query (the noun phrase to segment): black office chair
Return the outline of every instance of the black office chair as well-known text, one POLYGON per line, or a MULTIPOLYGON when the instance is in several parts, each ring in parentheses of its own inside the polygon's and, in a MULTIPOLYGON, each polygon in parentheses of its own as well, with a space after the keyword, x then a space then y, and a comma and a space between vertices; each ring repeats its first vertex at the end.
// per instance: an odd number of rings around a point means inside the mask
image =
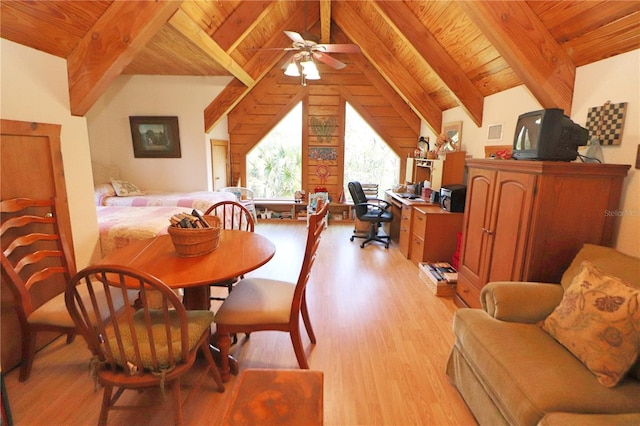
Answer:
POLYGON ((360 247, 364 248, 367 243, 373 241, 384 243, 387 250, 389 247, 389 235, 379 235, 378 230, 381 223, 393 221, 393 213, 387 209, 392 205, 384 200, 373 198, 367 198, 362 186, 359 182, 348 182, 348 188, 354 203, 356 217, 361 221, 370 223, 370 232, 366 235, 358 235, 354 233, 349 240, 353 241, 355 237, 365 238, 360 247))

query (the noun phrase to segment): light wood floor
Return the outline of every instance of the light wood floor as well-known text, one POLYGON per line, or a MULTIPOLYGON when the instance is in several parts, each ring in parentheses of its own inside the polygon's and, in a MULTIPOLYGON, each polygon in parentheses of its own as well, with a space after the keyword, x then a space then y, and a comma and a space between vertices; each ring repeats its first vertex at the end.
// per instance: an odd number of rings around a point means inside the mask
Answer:
MULTIPOLYGON (((310 367, 324 372, 324 420, 326 425, 476 425, 475 420, 444 373, 447 356, 453 341, 451 322, 455 307, 451 299, 435 297, 419 279, 417 267, 403 257, 395 243, 387 250, 375 243, 361 250, 358 240, 349 242, 353 226, 339 223, 329 225, 321 243, 308 290, 309 307, 318 343, 312 346, 303 330, 310 367)), ((4 376, 15 425, 84 425, 97 423, 102 391, 94 392, 93 380, 88 373, 89 352, 79 336, 70 346, 61 338, 37 353, 30 380, 25 383, 18 382, 18 372, 15 368, 4 376)), ((291 280, 295 280, 298 274, 306 228, 303 224, 270 223, 260 222, 255 230, 276 242, 277 250, 274 260, 251 274, 291 280)), ((296 369, 297 362, 287 333, 259 332, 231 348, 239 360, 241 369, 255 368, 296 369)), ((220 424, 238 378, 233 375, 223 394, 215 392, 213 385, 205 384, 188 397, 184 407, 184 423, 196 425, 220 424)), ((172 414, 161 406, 150 409, 109 413, 109 425, 172 424, 172 414)), ((126 401, 157 401, 162 396, 156 391, 130 392, 120 399, 126 401)), ((196 369, 186 380, 184 396, 202 369, 196 369)))

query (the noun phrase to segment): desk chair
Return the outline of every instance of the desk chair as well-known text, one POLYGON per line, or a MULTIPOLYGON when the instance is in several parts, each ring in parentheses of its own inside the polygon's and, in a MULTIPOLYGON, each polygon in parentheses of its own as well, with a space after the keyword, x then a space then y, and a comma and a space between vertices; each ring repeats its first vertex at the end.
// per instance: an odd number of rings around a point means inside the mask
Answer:
POLYGON ((379 235, 378 230, 382 222, 391 222, 393 219, 393 213, 388 210, 392 204, 380 199, 369 198, 368 199, 359 181, 348 182, 348 188, 354 203, 356 217, 361 221, 370 223, 370 229, 368 235, 356 235, 354 230, 354 235, 351 236, 350 241, 352 241, 356 238, 365 238, 360 247, 364 248, 366 244, 372 241, 380 242, 385 244, 385 248, 389 249, 389 241, 390 237, 386 235, 379 235))
POLYGON ((325 227, 328 203, 317 212, 310 217, 304 256, 298 280, 294 283, 265 278, 247 278, 239 281, 215 314, 216 331, 215 336, 220 352, 220 364, 223 381, 229 379, 229 365, 228 356, 230 344, 230 335, 234 333, 248 333, 267 330, 288 332, 290 336, 300 369, 309 369, 302 343, 300 329, 300 315, 302 317, 307 333, 312 343, 316 342, 309 316, 306 300, 306 288, 319 244, 321 234, 325 227))
MULTIPOLYGON (((250 232, 254 232, 255 224, 252 216, 248 209, 238 202, 232 201, 222 201, 213 205, 206 210, 205 215, 215 215, 221 219, 222 229, 232 229, 250 232)), ((211 284, 212 287, 227 287, 229 293, 233 290, 233 285, 237 282, 239 278, 211 284)), ((225 300, 225 298, 211 296, 210 300, 225 300)))
POLYGON ((257 222, 257 215, 254 198, 254 192, 250 189, 242 187, 226 187, 221 189, 221 191, 233 193, 236 197, 238 202, 241 204, 250 212, 254 222, 257 222))
MULTIPOLYGON (((65 301, 71 317, 86 341, 93 356, 90 365, 97 382, 104 387, 102 404, 98 424, 106 424, 109 410, 116 409, 139 410, 139 406, 116 404, 125 389, 142 390, 158 386, 164 394, 165 386, 172 389, 175 424, 182 424, 182 401, 180 379, 193 365, 199 349, 207 363, 207 373, 211 374, 220 392, 225 391, 209 347, 213 314, 208 310, 186 310, 179 297, 164 283, 151 275, 122 266, 110 265, 99 265, 86 268, 75 275, 68 283, 65 293, 65 301), (83 292, 91 295, 112 290, 121 295, 127 303, 120 309, 110 297, 103 303, 97 303, 95 299, 82 297, 83 292), (161 295, 157 308, 152 307, 148 296, 150 291, 161 295), (105 317, 109 319, 106 323, 96 323, 94 318, 105 317)), ((199 383, 193 389, 199 389, 199 383)), ((205 373, 200 379, 204 381, 205 373)))

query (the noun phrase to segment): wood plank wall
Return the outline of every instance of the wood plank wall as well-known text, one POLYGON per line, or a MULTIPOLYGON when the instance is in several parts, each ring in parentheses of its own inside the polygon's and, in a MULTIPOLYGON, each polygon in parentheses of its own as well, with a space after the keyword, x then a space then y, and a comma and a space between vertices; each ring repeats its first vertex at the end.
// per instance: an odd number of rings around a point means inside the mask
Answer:
POLYGON ((308 82, 307 86, 302 86, 298 78, 284 76, 280 67, 275 67, 233 110, 228 116, 228 128, 230 140, 231 183, 235 185, 239 180, 246 185, 246 154, 299 102, 303 102, 303 121, 306 125, 301 131, 303 145, 302 152, 302 186, 307 192, 312 191, 318 186, 326 186, 332 199, 337 200, 343 187, 345 107, 347 101, 359 113, 401 159, 401 167, 398 183, 404 175, 407 154, 415 149, 420 130, 420 119, 392 89, 367 61, 358 56, 352 61, 345 54, 333 56, 348 65, 343 70, 337 71, 323 64, 317 65, 322 79, 308 82), (331 148, 336 150, 335 159, 321 160, 309 158, 313 148, 331 148), (326 178, 320 177, 327 168, 330 174, 326 178), (322 127, 330 129, 329 133, 318 132, 322 127))

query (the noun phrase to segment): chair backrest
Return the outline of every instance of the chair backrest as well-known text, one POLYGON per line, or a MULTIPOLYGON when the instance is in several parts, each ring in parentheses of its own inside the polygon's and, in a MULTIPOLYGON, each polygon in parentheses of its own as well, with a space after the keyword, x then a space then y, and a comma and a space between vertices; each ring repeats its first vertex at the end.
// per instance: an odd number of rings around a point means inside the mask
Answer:
POLYGON ((205 215, 214 215, 220 218, 223 229, 231 229, 254 232, 255 224, 252 216, 248 209, 238 202, 232 201, 221 201, 211 206, 205 213, 205 215))
POLYGON ((293 299, 291 312, 291 316, 295 316, 299 315, 301 305, 312 268, 314 263, 322 232, 326 227, 327 213, 329 204, 327 202, 320 210, 313 214, 309 215, 309 220, 306 243, 304 256, 293 299))
MULTIPOLYGON (((189 355, 189 339, 195 337, 189 335, 187 323, 187 313, 178 296, 164 283, 151 275, 122 266, 110 265, 97 265, 88 267, 77 273, 68 283, 65 294, 65 301, 71 317, 86 341, 92 353, 97 356, 103 368, 107 368, 113 372, 122 372, 129 376, 141 376, 146 373, 153 372, 169 371, 177 364, 186 361, 189 355), (126 301, 123 305, 117 303, 115 295, 126 301), (95 318, 108 318, 108 321, 96 321, 95 318), (98 298, 98 294, 104 294, 109 297, 98 298), (155 294, 151 302, 150 292, 155 294)), ((201 336, 195 336, 196 340, 201 336)))
POLYGON ((29 316, 34 309, 53 297, 63 292, 67 282, 75 272, 75 260, 71 244, 71 236, 62 235, 57 220, 55 199, 38 200, 23 198, 2 200, 0 204, 1 220, 0 229, 2 276, 8 284, 14 296, 19 302, 23 311, 17 315, 29 316))
POLYGON ((249 200, 254 201, 254 193, 251 189, 243 187, 226 187, 221 189, 221 191, 226 192, 230 192, 234 194, 239 201, 245 200, 249 200))
POLYGON ((361 182, 353 181, 348 183, 348 188, 354 203, 356 216, 359 218, 367 213, 368 207, 365 205, 358 205, 360 204, 369 202, 366 195, 360 183, 361 182))

